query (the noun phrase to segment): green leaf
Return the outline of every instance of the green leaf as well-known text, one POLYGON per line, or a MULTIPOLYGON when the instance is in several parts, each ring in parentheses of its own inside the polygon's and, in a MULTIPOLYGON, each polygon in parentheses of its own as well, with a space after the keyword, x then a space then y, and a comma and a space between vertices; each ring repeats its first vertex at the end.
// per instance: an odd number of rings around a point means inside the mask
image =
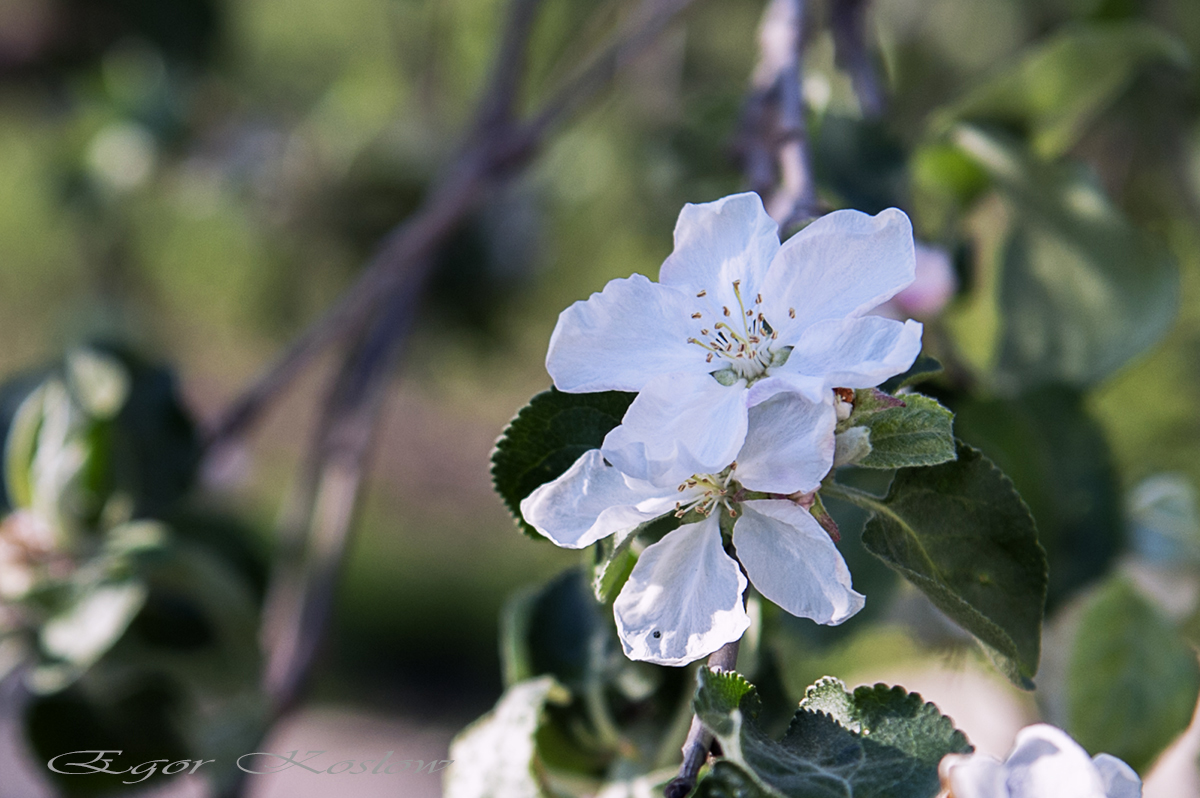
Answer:
POLYGON ((547 794, 538 775, 535 735, 542 722, 547 703, 564 704, 569 700, 569 692, 551 677, 543 676, 510 686, 493 709, 458 734, 451 744, 448 757, 452 761, 444 773, 443 790, 444 798, 540 798, 547 794))
POLYGON ((608 536, 602 539, 593 548, 592 586, 596 600, 606 604, 614 600, 626 582, 638 558, 630 546, 636 535, 630 531, 608 536))
POLYGON ((869 468, 893 469, 914 466, 931 466, 953 460, 956 455, 952 428, 953 414, 934 400, 922 395, 912 394, 901 397, 906 406, 888 408, 863 415, 854 421, 854 426, 869 429, 870 453, 856 461, 856 465, 869 468))
POLYGON ((986 452, 1013 482, 1034 517, 1049 566, 1047 607, 1050 612, 1083 586, 1105 573, 1122 546, 1124 531, 1121 521, 1120 488, 1104 430, 1089 413, 1086 395, 1077 389, 1052 384, 1031 390, 1014 399, 963 397, 953 401, 956 435, 965 442, 986 452))
POLYGON ((147 593, 145 585, 138 581, 128 580, 123 582, 101 584, 81 595, 73 605, 64 612, 50 619, 42 628, 40 634, 41 648, 45 654, 67 666, 65 670, 55 666, 45 672, 47 679, 38 679, 39 674, 34 672, 35 682, 43 682, 38 688, 47 691, 57 691, 66 685, 63 679, 71 680, 88 668, 107 652, 125 632, 146 601, 147 593))
POLYGON ((935 769, 945 753, 965 753, 971 749, 963 732, 957 730, 950 719, 942 715, 933 704, 924 702, 918 694, 906 692, 903 687, 880 684, 857 687, 851 695, 839 679, 826 677, 809 688, 800 705, 802 710, 826 713, 844 727, 861 734, 868 734, 876 742, 891 746, 935 769))
POLYGON ((931 356, 921 353, 908 370, 887 380, 879 386, 879 390, 892 395, 901 388, 919 384, 935 377, 943 372, 943 366, 939 361, 931 356))
POLYGON ((959 442, 956 461, 930 467, 899 470, 884 499, 836 485, 824 487, 826 491, 873 511, 862 536, 865 547, 921 590, 946 615, 981 641, 1003 672, 1016 684, 1030 690, 1039 663, 1041 629, 1047 584, 1047 564, 1032 517, 1008 478, 978 451, 959 442))
POLYGON ((592 584, 596 600, 606 604, 612 602, 623 587, 638 558, 631 545, 634 540, 640 537, 644 544, 656 541, 679 526, 680 520, 672 512, 663 516, 644 523, 633 529, 611 535, 597 542, 592 548, 592 584))
POLYGON ((597 652, 596 636, 608 636, 608 627, 604 624, 603 607, 595 602, 580 570, 572 567, 542 586, 519 593, 506 604, 501 617, 501 646, 506 684, 510 685, 544 674, 550 674, 572 691, 578 691, 597 665, 591 661, 597 652))
POLYGON ((695 706, 698 717, 720 742, 723 756, 700 785, 696 795, 813 798, 931 798, 938 790, 937 766, 944 754, 970 752, 966 738, 932 705, 898 687, 861 687, 849 694, 840 681, 827 677, 811 687, 781 741, 770 740, 755 723, 759 699, 754 688, 737 673, 717 673, 701 668, 695 706))
POLYGON ((999 386, 1014 393, 1042 383, 1057 381, 1083 387, 1102 380, 1159 340, 1170 326, 1178 306, 1179 280, 1173 261, 1161 247, 1151 243, 1109 201, 1092 174, 1077 165, 1040 163, 1012 139, 976 128, 960 127, 954 134, 954 142, 986 170, 1013 213, 998 252, 1000 267, 997 299, 1002 325, 995 348, 994 376, 999 386))
POLYGON ((936 116, 935 127, 945 130, 955 121, 970 121, 997 124, 1030 136, 1034 150, 1044 158, 1059 156, 1073 148, 1089 125, 1124 92, 1136 75, 1147 65, 1165 61, 1184 68, 1190 60, 1185 46, 1180 40, 1149 24, 1125 21, 1073 27, 1029 48, 1015 64, 971 91, 965 98, 936 116))
POLYGON ((1195 651, 1185 642, 1159 610, 1142 597, 1127 579, 1119 577, 1109 580, 1089 599, 1073 638, 1067 674, 1068 730, 1087 750, 1110 752, 1143 773, 1155 757, 1189 724, 1200 690, 1200 670, 1195 651))
POLYGON ((65 358, 65 373, 73 394, 88 414, 97 419, 111 419, 118 413, 128 399, 131 387, 130 375, 117 358, 105 352, 87 348, 70 351, 65 358))
POLYGON ((536 540, 543 538, 521 518, 519 506, 521 501, 539 486, 560 476, 587 450, 599 448, 608 432, 619 425, 635 394, 616 392, 574 394, 561 392, 553 388, 535 396, 510 424, 498 442, 492 456, 492 475, 495 488, 524 531, 536 540))

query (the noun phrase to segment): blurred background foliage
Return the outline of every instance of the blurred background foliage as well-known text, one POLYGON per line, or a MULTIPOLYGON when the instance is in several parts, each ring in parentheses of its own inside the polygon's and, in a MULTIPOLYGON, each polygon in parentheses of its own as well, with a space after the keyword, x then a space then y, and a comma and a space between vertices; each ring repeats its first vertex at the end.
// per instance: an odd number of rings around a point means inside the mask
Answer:
MULTIPOLYGON (((1042 711, 1082 740, 1142 767, 1186 724, 1200 681, 1189 641, 1200 641, 1200 537, 1194 499, 1200 476, 1200 69, 1200 9, 1190 0, 874 0, 868 28, 888 102, 883 114, 865 113, 833 42, 829 3, 811 3, 803 85, 819 193, 829 207, 908 210, 919 238, 952 267, 950 304, 897 309, 926 321, 926 348, 948 367, 926 390, 957 412, 956 434, 987 452, 1013 480, 1034 513, 1051 562, 1050 629, 1064 656, 1044 664, 1042 711), (1147 695, 1104 714, 1089 710, 1097 696, 1145 671, 1163 674, 1147 695), (1166 724, 1155 709, 1187 706, 1166 724)), ((382 235, 415 207, 451 156, 483 82, 505 5, 499 0, 224 0, 2 0, 0 7, 0 363, 11 379, 0 401, 9 416, 49 374, 70 373, 68 350, 114 357, 131 386, 102 496, 130 496, 129 518, 153 517, 174 531, 155 568, 170 570, 172 546, 201 546, 221 566, 164 581, 234 580, 248 607, 192 609, 139 582, 145 606, 207 617, 205 631, 240 636, 261 592, 277 509, 312 422, 320 382, 304 381, 243 451, 201 463, 194 431, 351 282, 382 235)), ((515 411, 549 382, 541 363, 557 312, 618 276, 658 273, 679 207, 740 189, 739 122, 762 2, 701 0, 618 79, 614 90, 554 137, 532 168, 459 228, 442 251, 379 436, 369 491, 316 685, 317 696, 461 722, 489 707, 502 688, 497 612, 515 586, 546 580, 578 558, 518 534, 486 477, 490 446, 515 411)), ((823 673, 961 649, 964 642, 860 549, 854 511, 831 505, 845 533, 842 546, 869 609, 834 631, 764 611, 764 628, 779 630, 772 650, 745 654, 791 696, 823 673)), ((630 4, 548 0, 538 25, 526 102, 542 97, 577 54, 567 43, 596 41, 630 4)), ((592 677, 568 655, 518 657, 505 645, 507 672, 558 672, 565 684, 592 677)), ((605 674, 638 695, 638 681, 609 662, 605 674)), ((86 521, 113 534, 98 499, 86 521)))

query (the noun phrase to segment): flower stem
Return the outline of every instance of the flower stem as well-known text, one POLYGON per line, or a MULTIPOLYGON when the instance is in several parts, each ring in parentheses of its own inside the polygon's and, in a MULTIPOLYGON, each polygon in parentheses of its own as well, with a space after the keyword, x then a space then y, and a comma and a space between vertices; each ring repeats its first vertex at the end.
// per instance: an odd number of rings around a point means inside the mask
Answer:
MULTIPOLYGON (((664 798, 683 798, 689 794, 695 786, 699 771, 706 759, 713 740, 712 734, 705 729, 698 716, 693 715, 690 729, 682 749, 683 759, 678 776, 669 783, 664 790, 664 798)), ((712 670, 732 671, 735 669, 740 640, 735 640, 725 645, 710 656, 706 665, 712 670)))

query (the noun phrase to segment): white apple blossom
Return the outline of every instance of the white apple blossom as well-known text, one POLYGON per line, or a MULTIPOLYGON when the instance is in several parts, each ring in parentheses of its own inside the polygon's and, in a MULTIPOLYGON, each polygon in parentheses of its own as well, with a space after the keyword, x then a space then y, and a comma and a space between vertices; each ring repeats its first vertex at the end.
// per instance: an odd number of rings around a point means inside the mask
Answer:
POLYGON ((909 367, 920 350, 922 326, 866 314, 909 284, 915 275, 911 224, 903 212, 890 208, 873 217, 856 211, 837 211, 818 219, 780 246, 777 224, 767 215, 757 194, 745 192, 705 204, 684 206, 676 226, 674 251, 663 264, 657 284, 638 274, 609 282, 604 290, 562 312, 550 343, 546 366, 558 390, 573 392, 619 390, 639 393, 620 424, 607 435, 602 447, 604 457, 629 476, 663 485, 697 474, 719 472, 736 457, 746 436, 748 409, 780 393, 799 395, 814 403, 833 403, 833 388, 871 388, 909 367))
POLYGON ((802 497, 816 489, 833 464, 835 413, 831 404, 809 402, 795 395, 781 393, 749 409, 749 427, 736 461, 717 471, 690 475, 677 485, 654 484, 624 472, 597 450, 587 452, 557 479, 541 486, 520 504, 523 517, 542 534, 564 548, 582 548, 612 534, 622 539, 641 524, 670 512, 689 520, 643 551, 613 606, 623 648, 629 658, 679 666, 703 657, 742 636, 750 622, 742 603, 748 579, 762 595, 793 615, 832 625, 842 623, 863 607, 864 597, 852 590, 849 570, 829 535, 805 508, 802 497), (735 519, 731 538, 738 560, 726 554, 720 521, 723 512, 735 519))
POLYGON ((944 798, 1141 798, 1142 782, 1131 767, 1119 759, 1107 754, 1090 757, 1084 749, 1062 730, 1047 724, 1037 724, 1023 729, 1018 733, 1012 750, 1004 763, 985 755, 949 755, 943 759, 940 768, 944 798))

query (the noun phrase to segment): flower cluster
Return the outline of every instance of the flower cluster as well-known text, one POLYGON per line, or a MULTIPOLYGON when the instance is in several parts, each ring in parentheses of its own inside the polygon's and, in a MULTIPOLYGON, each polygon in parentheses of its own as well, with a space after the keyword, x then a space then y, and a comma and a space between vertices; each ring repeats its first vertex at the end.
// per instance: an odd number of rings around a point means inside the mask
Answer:
POLYGON ((875 216, 840 210, 819 219, 781 245, 777 228, 755 193, 744 193, 683 209, 676 227, 674 252, 663 264, 657 284, 640 275, 611 281, 603 291, 564 310, 551 339, 546 366, 558 389, 565 392, 626 391, 638 393, 620 424, 607 435, 600 449, 587 452, 563 475, 533 492, 520 505, 526 521, 561 547, 583 548, 611 534, 623 539, 642 523, 673 512, 683 523, 643 551, 613 607, 623 645, 629 657, 674 666, 695 660, 740 637, 750 623, 742 601, 748 583, 787 612, 825 624, 840 624, 864 606, 833 540, 808 510, 833 463, 839 407, 850 390, 873 387, 909 368, 920 350, 922 325, 867 314, 914 280, 914 253, 911 226, 905 214, 892 208, 875 216))

